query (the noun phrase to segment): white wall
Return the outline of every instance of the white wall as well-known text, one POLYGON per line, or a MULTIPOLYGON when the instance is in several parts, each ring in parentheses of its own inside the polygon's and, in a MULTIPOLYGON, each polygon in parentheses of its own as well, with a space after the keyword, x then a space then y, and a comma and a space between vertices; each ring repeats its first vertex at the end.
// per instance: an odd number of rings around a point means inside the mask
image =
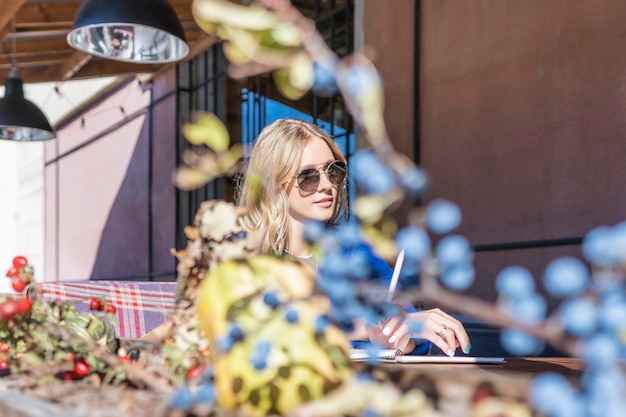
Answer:
MULTIPOLYGON (((34 268, 36 281, 44 281, 45 237, 45 222, 55 220, 46 218, 44 207, 44 142, 14 142, 0 139, 0 293, 13 293, 10 281, 5 275, 7 270, 12 266, 12 258, 19 254, 27 257, 34 268)), ((25 97, 40 107, 52 125, 115 80, 114 76, 89 80, 61 83, 53 83, 25 85, 25 97)), ((3 86, 0 90, 0 96, 4 95, 3 86)))
POLYGON ((5 275, 6 271, 11 267, 11 261, 17 252, 17 148, 18 143, 8 141, 0 140, 0 292, 12 292, 10 281, 5 275))
POLYGON ((28 143, 0 140, 0 292, 5 293, 13 292, 10 281, 5 275, 7 271, 12 265, 12 258, 19 254, 27 257, 35 270, 36 279, 41 279, 36 275, 43 272, 44 247, 43 186, 43 142, 28 143))

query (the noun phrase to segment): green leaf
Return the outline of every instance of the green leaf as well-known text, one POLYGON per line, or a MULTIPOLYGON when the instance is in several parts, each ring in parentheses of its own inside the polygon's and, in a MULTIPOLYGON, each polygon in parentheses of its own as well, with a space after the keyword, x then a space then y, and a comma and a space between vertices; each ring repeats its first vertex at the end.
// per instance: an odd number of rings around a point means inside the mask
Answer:
POLYGON ((191 190, 196 189, 212 180, 214 177, 210 175, 205 172, 195 169, 186 167, 181 167, 176 171, 174 181, 177 187, 183 190, 191 190))
POLYGON ((205 145, 216 152, 222 152, 228 148, 230 140, 228 131, 225 126, 218 117, 213 114, 208 113, 199 117, 195 123, 191 124, 186 124, 183 128, 183 134, 189 142, 195 145, 205 145))
POLYGON ((388 204, 384 195, 366 195, 357 197, 355 201, 354 208, 355 213, 361 221, 367 224, 372 224, 378 222, 382 217, 384 211, 388 204))
POLYGON ((220 23, 224 25, 240 27, 252 30, 261 30, 270 29, 279 23, 279 19, 275 13, 270 11, 259 5, 242 6, 226 0, 195 0, 192 4, 192 13, 199 26, 203 27, 207 22, 220 23))
POLYGON ((36 353, 32 352, 26 352, 23 357, 23 360, 28 363, 38 365, 38 364, 42 364, 46 361, 36 353))
POLYGON ((272 35, 275 40, 281 44, 286 46, 295 47, 300 46, 302 42, 298 28, 286 23, 280 23, 275 26, 272 30, 272 35))

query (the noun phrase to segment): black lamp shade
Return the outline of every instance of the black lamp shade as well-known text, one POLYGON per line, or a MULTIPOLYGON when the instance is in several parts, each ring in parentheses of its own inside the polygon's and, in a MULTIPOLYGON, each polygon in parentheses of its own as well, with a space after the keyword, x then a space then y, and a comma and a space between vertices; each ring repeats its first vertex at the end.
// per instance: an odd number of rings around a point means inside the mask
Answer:
POLYGON ((86 0, 81 5, 74 20, 73 28, 67 37, 68 44, 76 49, 92 55, 114 60, 137 63, 162 63, 173 62, 183 59, 189 52, 189 47, 186 42, 184 31, 174 9, 166 0, 86 0))
POLYGON ((23 83, 22 79, 10 75, 5 82, 5 93, 4 97, 0 99, 0 139, 4 139, 20 141, 38 141, 51 139, 56 136, 46 117, 40 109, 30 101, 25 98, 23 92, 23 83))

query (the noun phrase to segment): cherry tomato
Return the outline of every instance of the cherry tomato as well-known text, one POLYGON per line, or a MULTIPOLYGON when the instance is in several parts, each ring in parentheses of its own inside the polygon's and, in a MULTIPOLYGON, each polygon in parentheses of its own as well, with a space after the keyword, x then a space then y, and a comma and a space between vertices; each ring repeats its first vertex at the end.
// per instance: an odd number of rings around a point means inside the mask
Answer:
POLYGON ((19 272, 17 268, 16 267, 13 267, 9 268, 6 274, 7 277, 12 278, 17 277, 19 274, 19 272))
POLYGON ((9 363, 5 360, 0 360, 0 369, 5 369, 9 367, 9 363))
POLYGON ((21 279, 21 278, 16 276, 12 278, 12 286, 15 291, 19 293, 23 291, 24 290, 26 286, 26 282, 21 279))
POLYGON ((188 379, 192 380, 197 378, 201 373, 201 371, 200 367, 196 366, 191 368, 190 368, 188 372, 188 379))
POLYGON ((72 371, 63 371, 58 375, 61 380, 66 381, 73 381, 77 378, 75 378, 75 373, 72 371))
POLYGON ((18 301, 18 313, 27 313, 31 310, 32 306, 32 301, 28 298, 23 298, 18 301))
POLYGON ((21 268, 27 265, 28 263, 27 259, 23 256, 16 256, 13 260, 13 266, 19 270, 21 268))
POLYGON ((106 312, 109 313, 114 314, 116 311, 116 307, 114 306, 109 304, 106 308, 106 312))
POLYGON ((74 362, 74 373, 82 378, 90 373, 90 367, 88 363, 83 359, 79 359, 74 362))
POLYGON ((7 321, 9 320, 18 313, 18 303, 11 299, 6 301, 0 305, 0 321, 7 321))
POLYGON ((100 299, 96 298, 92 298, 90 301, 89 306, 90 310, 101 310, 102 308, 102 304, 100 299))

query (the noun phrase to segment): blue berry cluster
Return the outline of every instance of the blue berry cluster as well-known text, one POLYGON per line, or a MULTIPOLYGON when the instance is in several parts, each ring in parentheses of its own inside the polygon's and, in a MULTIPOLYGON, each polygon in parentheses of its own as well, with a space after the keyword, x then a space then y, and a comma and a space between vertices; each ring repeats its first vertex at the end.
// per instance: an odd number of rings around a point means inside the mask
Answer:
POLYGON ((624 415, 626 408, 626 372, 622 364, 626 358, 626 285, 624 279, 624 267, 626 259, 626 222, 611 227, 604 226, 591 230, 583 240, 582 251, 585 259, 591 267, 576 258, 570 257, 557 258, 548 265, 543 275, 543 284, 550 295, 563 299, 555 315, 566 334, 575 338, 579 357, 585 362, 586 367, 580 383, 574 385, 564 376, 553 373, 544 373, 534 380, 530 390, 531 403, 535 409, 550 417, 618 417, 624 415))
MULTIPOLYGON (((373 257, 372 250, 365 242, 358 226, 353 222, 336 228, 326 230, 322 239, 316 241, 322 248, 323 256, 319 259, 317 285, 320 290, 327 295, 332 305, 331 310, 328 317, 319 317, 318 329, 323 331, 325 322, 336 324, 345 332, 351 332, 354 328, 354 321, 365 318, 368 322, 373 324, 378 322, 382 316, 397 312, 397 307, 385 301, 386 284, 380 277, 383 259, 373 257)), ((314 223, 309 223, 306 228, 306 237, 318 236, 318 225, 314 223)))
POLYGON ((213 405, 216 399, 214 383, 214 373, 212 368, 207 368, 193 385, 187 384, 180 387, 173 392, 170 397, 170 405, 172 409, 189 412, 199 407, 205 407, 213 405))

